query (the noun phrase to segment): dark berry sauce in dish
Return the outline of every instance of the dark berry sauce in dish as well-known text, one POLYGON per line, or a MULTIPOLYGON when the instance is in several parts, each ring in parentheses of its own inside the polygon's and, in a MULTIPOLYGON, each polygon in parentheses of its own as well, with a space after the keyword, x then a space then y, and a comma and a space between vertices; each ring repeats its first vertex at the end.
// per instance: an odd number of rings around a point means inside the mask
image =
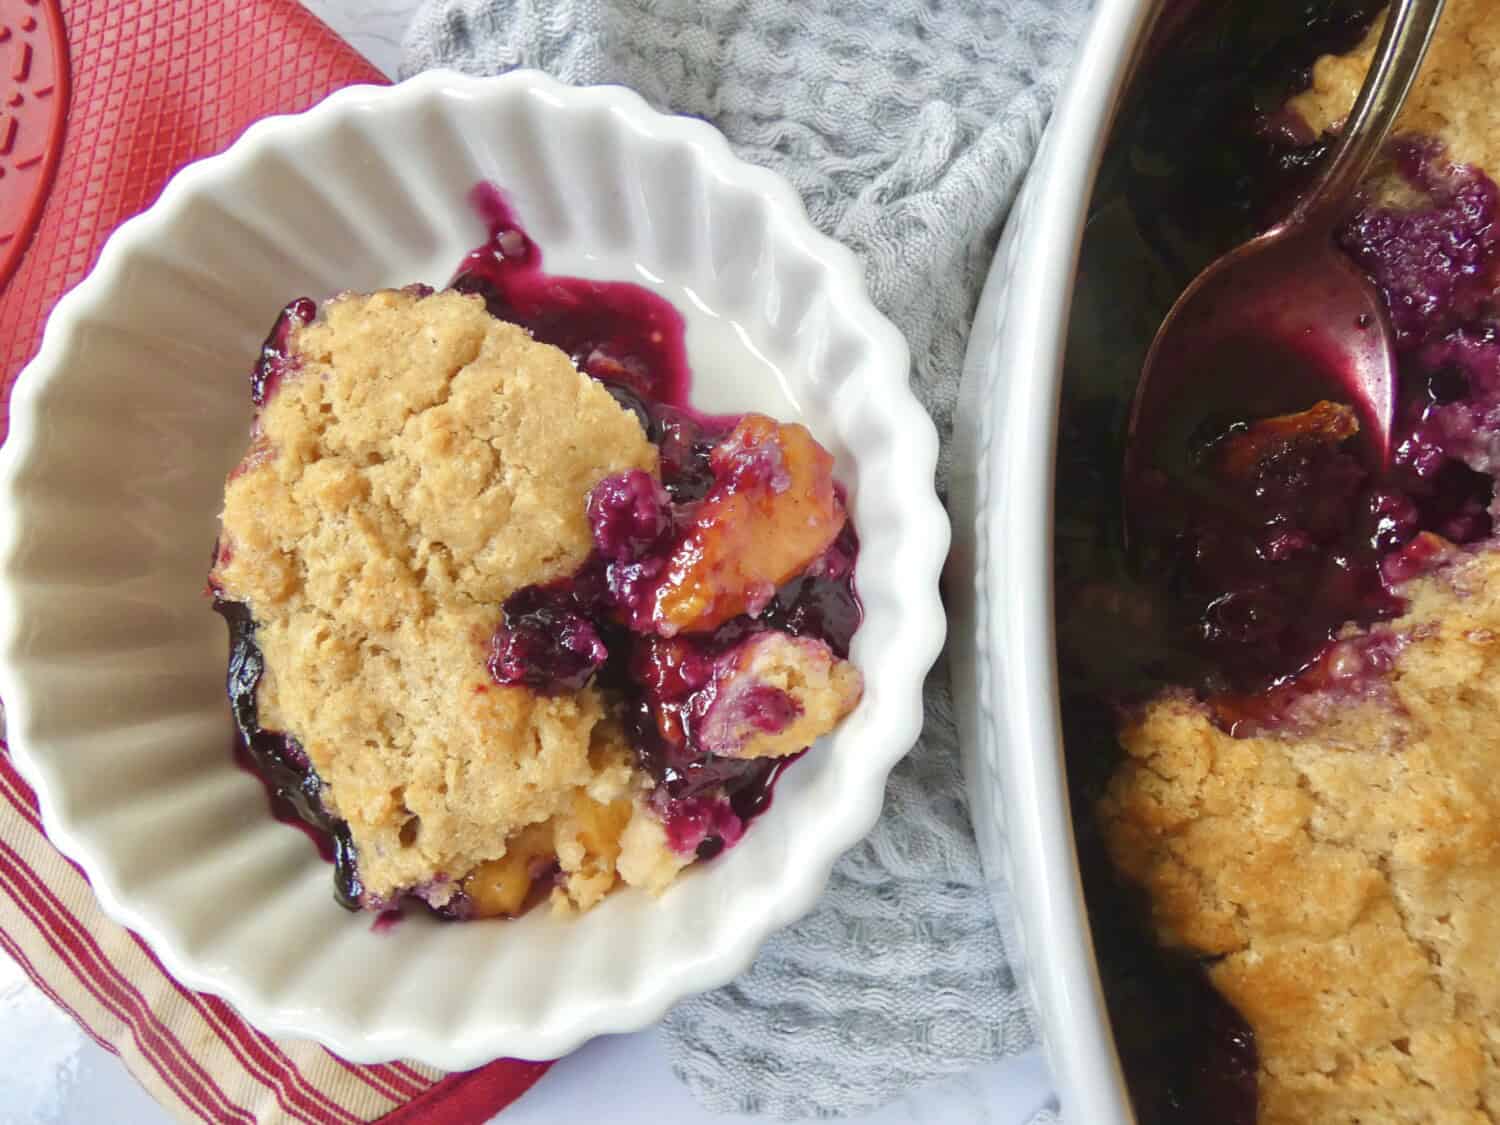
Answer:
MULTIPOLYGON (((544 693, 572 692, 592 680, 621 699, 639 763, 657 782, 652 799, 673 848, 707 860, 738 841, 748 821, 768 808, 777 778, 793 758, 741 759, 708 753, 699 730, 717 703, 720 668, 756 636, 771 632, 818 639, 843 658, 863 615, 852 576, 859 543, 850 523, 803 573, 770 590, 760 602, 705 631, 662 636, 648 628, 674 534, 692 529, 719 496, 785 489, 784 467, 761 446, 732 447, 740 417, 701 415, 687 403, 691 383, 681 315, 668 301, 637 285, 552 275, 543 271, 541 250, 525 232, 497 188, 480 184, 470 200, 490 231, 486 242, 464 258, 450 288, 481 297, 492 315, 525 327, 536 339, 559 348, 636 416, 659 454, 661 482, 640 471, 604 478, 586 500, 595 551, 583 567, 568 579, 515 591, 498 610, 488 669, 496 683, 524 685, 544 693)), ((248 760, 269 787, 276 815, 303 823, 337 865, 338 898, 347 906, 360 907, 362 891, 347 828, 321 806, 319 778, 294 738, 258 726, 255 695, 263 664, 246 607, 220 599, 214 603, 231 629, 229 693, 248 760)), ((252 398, 262 405, 295 360, 287 355, 289 333, 318 314, 314 301, 293 301, 278 318, 251 376, 252 398)), ((794 716, 792 699, 773 688, 734 700, 736 715, 764 731, 780 731, 794 716)), ((441 914, 464 916, 464 904, 443 906, 441 914)))
POLYGON ((1397 326, 1401 385, 1391 464, 1370 467, 1360 457, 1355 410, 1282 371, 1246 372, 1237 414, 1198 420, 1195 434, 1125 486, 1139 495, 1146 531, 1137 566, 1168 589, 1180 646, 1200 658, 1200 685, 1239 695, 1287 684, 1317 664, 1346 623, 1365 625, 1399 615, 1405 606, 1395 587, 1416 574, 1430 554, 1424 532, 1459 545, 1487 538, 1492 532, 1493 448, 1500 445, 1500 345, 1487 315, 1500 256, 1500 193, 1476 168, 1450 168, 1440 145, 1408 136, 1391 145, 1395 168, 1422 207, 1406 211, 1366 205, 1338 232, 1340 244, 1377 284, 1397 326))

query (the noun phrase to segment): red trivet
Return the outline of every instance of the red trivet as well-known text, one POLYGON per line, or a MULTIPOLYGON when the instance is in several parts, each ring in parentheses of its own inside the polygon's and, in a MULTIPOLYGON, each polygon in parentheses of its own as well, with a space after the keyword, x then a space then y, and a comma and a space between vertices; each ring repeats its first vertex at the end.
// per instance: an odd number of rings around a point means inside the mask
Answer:
POLYGON ((41 214, 61 154, 68 97, 67 47, 61 11, 54 0, 5 0, 0 3, 0 74, 4 75, 3 102, 0 106, 0 287, 4 287, 29 244, 41 214))

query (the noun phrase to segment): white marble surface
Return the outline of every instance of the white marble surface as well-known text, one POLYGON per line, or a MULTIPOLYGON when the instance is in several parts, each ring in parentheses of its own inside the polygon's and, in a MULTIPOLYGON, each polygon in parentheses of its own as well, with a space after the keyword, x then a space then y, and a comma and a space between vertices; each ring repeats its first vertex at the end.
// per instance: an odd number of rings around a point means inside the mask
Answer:
MULTIPOLYGON (((0 955, 0 1125, 168 1125, 169 1117, 130 1077, 116 1058, 99 1048, 41 994, 9 959, 0 955)), ((712 1115, 701 1109, 671 1074, 664 1044, 656 1032, 599 1039, 556 1065, 532 1090, 502 1115, 505 1125, 549 1125, 558 1121, 599 1120, 600 1090, 610 1091, 609 1125, 657 1125, 665 1121, 686 1125, 760 1121, 765 1119, 712 1115)), ((1051 1086, 1044 1062, 1037 1051, 914 1092, 862 1121, 870 1125, 1020 1125, 1045 1104, 1051 1086)), ((303 0, 314 11, 386 73, 394 76, 399 61, 401 37, 419 0, 303 0)))
POLYGON ((400 62, 402 36, 422 0, 302 0, 303 4, 348 41, 378 68, 394 79, 400 62))
MULTIPOLYGON (((31 985, 11 959, 0 955, 0 1125, 169 1125, 172 1119, 135 1083, 118 1060, 87 1039, 72 1021, 31 985)), ((562 1121, 600 1121, 600 1091, 610 1091, 609 1125, 730 1125, 734 1122, 768 1124, 763 1118, 712 1115, 700 1108, 671 1074, 660 1036, 651 1032, 598 1040, 555 1065, 535 1087, 494 1120, 505 1125, 554 1125, 562 1121)), ((913 1093, 861 1121, 867 1125, 1020 1125, 1045 1104, 1050 1083, 1041 1057, 1034 1052, 913 1093)))

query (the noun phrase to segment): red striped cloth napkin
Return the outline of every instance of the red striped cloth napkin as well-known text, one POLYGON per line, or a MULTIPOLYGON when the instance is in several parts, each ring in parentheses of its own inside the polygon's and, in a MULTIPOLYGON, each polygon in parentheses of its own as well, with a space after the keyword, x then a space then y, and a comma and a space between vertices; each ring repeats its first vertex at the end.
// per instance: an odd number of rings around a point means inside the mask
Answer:
MULTIPOLYGON (((109 230, 151 203, 172 172, 191 159, 219 151, 262 115, 305 108, 340 86, 384 79, 294 0, 0 0, 0 70, 11 83, 0 106, 0 440, 12 381, 35 351, 46 314, 59 296, 86 274, 109 230), (47 155, 48 128, 66 114, 62 149, 47 155)), ((464 1125, 484 1121, 524 1092, 549 1064, 501 1060, 469 1073, 449 1075, 408 1061, 372 1066, 350 1064, 311 1042, 272 1039, 249 1026, 222 1000, 186 989, 168 976, 142 940, 103 916, 82 873, 47 843, 33 798, 0 740, 0 948, 97 1043, 120 1056, 133 1075, 179 1120, 217 1125, 361 1125, 368 1122, 464 1125)))
POLYGON ((419 1064, 402 1062, 371 1066, 351 1064, 309 1041, 277 1040, 256 1031, 219 998, 190 991, 169 976, 140 937, 104 918, 82 873, 46 841, 32 794, 8 758, 0 755, 0 944, 39 989, 71 1016, 96 1043, 119 1056, 130 1071, 165 1108, 180 1120, 218 1125, 265 1125, 296 1122, 311 1125, 469 1125, 487 1120, 527 1089, 550 1065, 503 1060, 471 1072, 451 1076, 419 1064))

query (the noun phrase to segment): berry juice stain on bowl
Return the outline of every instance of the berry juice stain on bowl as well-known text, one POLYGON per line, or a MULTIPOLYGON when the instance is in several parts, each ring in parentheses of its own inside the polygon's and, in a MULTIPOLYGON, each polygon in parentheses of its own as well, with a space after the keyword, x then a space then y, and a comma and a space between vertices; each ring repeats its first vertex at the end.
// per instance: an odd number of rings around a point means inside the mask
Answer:
MULTIPOLYGON (((587 522, 580 563, 563 575, 520 585, 492 607, 493 629, 481 645, 464 648, 484 675, 466 680, 466 695, 533 698, 542 707, 601 709, 583 778, 548 816, 532 812, 491 841, 465 845, 463 871, 435 867, 422 878, 369 885, 360 841, 310 754, 293 734, 264 725, 259 699, 266 668, 251 607, 233 597, 236 528, 227 509, 211 587, 231 636, 229 692, 248 760, 266 783, 278 818, 298 820, 333 860, 338 901, 391 915, 393 903, 417 900, 447 919, 520 914, 550 894, 554 906, 588 908, 619 880, 659 890, 683 867, 731 848, 767 807, 782 772, 858 703, 862 682, 847 654, 863 616, 853 577, 859 544, 829 455, 804 428, 758 415, 708 416, 692 409, 683 319, 668 301, 634 284, 551 275, 542 269, 542 253, 496 188, 485 183, 470 194, 490 237, 466 256, 444 294, 413 285, 385 299, 408 310, 442 298, 479 300, 489 318, 523 329, 526 339, 561 350, 576 371, 607 391, 620 424, 645 438, 639 452, 651 465, 601 473, 560 520, 587 522)), ((251 396, 259 410, 249 451, 229 480, 273 466, 281 451, 261 424, 264 412, 293 381, 307 378, 304 330, 328 318, 314 301, 299 297, 278 317, 251 375, 251 396)), ((387 800, 402 806, 395 848, 412 850, 435 819, 402 778, 387 800)), ((417 582, 468 565, 446 543, 424 544, 417 582)), ((364 452, 364 465, 378 472, 340 480, 352 498, 382 489, 386 452, 364 452)), ((324 381, 344 379, 335 356, 356 346, 333 339, 316 358, 324 381)), ((314 422, 318 435, 339 429, 347 405, 323 399, 314 422)), ((393 845, 372 828, 363 834, 370 855, 393 845)), ((501 430, 524 405, 506 400, 496 408, 501 430)), ((427 474, 445 472, 440 458, 405 484, 420 490, 427 474)), ((555 443, 587 443, 590 433, 562 429, 555 443)), ((350 332, 382 333, 373 313, 350 332)), ((519 460, 501 471, 523 476, 533 469, 519 460)), ((423 414, 402 421, 402 433, 422 426, 423 414)), ((291 489, 322 468, 315 458, 291 489)), ((455 387, 466 377, 461 366, 446 376, 455 387)), ((420 525, 405 531, 419 539, 434 533, 420 525)), ((426 330, 438 341, 444 323, 436 320, 426 330)), ((326 622, 309 643, 326 643, 326 622)), ((384 644, 361 649, 387 657, 384 644)), ((470 548, 482 560, 492 545, 470 548)), ((550 738, 546 719, 534 737, 550 738)))
POLYGON ((489 239, 466 256, 450 285, 455 291, 480 295, 492 315, 527 329, 536 339, 556 346, 569 355, 577 368, 611 386, 620 388, 662 405, 687 410, 692 378, 684 343, 684 322, 673 304, 635 284, 554 276, 543 271, 542 251, 525 231, 502 192, 492 184, 480 184, 470 192, 470 203, 488 227, 489 239))

